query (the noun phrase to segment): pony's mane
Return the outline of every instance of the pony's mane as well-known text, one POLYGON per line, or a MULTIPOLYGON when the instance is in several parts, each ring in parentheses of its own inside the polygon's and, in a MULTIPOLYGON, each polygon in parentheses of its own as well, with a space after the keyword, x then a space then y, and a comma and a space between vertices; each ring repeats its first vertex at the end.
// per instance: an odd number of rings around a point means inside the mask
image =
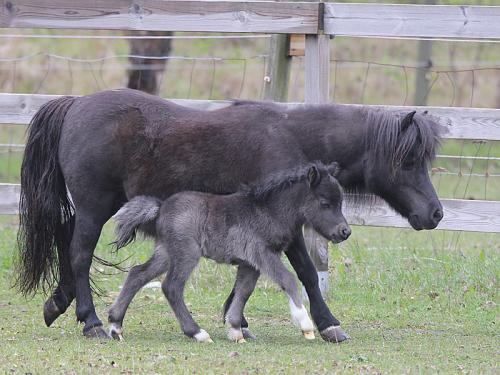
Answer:
POLYGON ((322 177, 328 174, 328 169, 322 162, 314 162, 298 167, 277 172, 270 174, 260 181, 252 184, 242 185, 240 191, 244 193, 249 198, 257 202, 265 202, 269 196, 274 193, 283 191, 290 188, 297 183, 304 181, 307 179, 309 169, 313 166, 315 166, 322 177))
POLYGON ((416 113, 406 130, 402 131, 402 123, 406 113, 397 113, 385 110, 367 109, 367 116, 368 127, 365 137, 365 144, 372 158, 380 163, 386 162, 391 166, 393 172, 397 171, 411 152, 413 158, 428 164, 435 158, 436 150, 440 144, 440 126, 432 116, 426 113, 416 113))

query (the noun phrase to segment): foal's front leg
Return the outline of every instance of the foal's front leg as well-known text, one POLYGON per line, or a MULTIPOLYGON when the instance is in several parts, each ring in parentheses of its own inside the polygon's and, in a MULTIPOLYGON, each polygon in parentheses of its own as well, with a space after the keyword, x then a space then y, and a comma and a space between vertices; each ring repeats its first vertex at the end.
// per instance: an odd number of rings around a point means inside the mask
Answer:
POLYGON ((248 265, 239 265, 238 267, 235 285, 233 290, 234 294, 230 306, 228 306, 225 316, 225 322, 228 328, 228 337, 231 341, 235 341, 239 343, 245 342, 245 333, 243 330, 248 328, 242 328, 242 320, 243 310, 248 299, 255 288, 255 286, 260 275, 260 272, 248 265))
POLYGON ((308 295, 310 303, 310 309, 312 317, 322 337, 325 341, 338 343, 350 338, 340 326, 340 322, 332 315, 321 294, 317 273, 308 253, 304 241, 302 233, 299 233, 285 253, 288 258, 298 277, 304 286, 308 295))
POLYGON ((282 262, 278 254, 271 250, 269 250, 263 257, 263 263, 261 266, 261 270, 268 274, 272 280, 276 282, 289 297, 290 309, 292 320, 301 330, 305 338, 310 340, 315 339, 313 322, 311 320, 302 302, 302 297, 297 287, 295 277, 285 266, 282 262))

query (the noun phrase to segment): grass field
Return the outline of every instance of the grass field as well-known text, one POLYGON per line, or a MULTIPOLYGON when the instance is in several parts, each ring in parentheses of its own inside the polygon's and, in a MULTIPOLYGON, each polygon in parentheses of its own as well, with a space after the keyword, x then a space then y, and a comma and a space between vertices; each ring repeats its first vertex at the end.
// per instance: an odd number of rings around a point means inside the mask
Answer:
MULTIPOLYGON (((401 230, 356 227, 352 236, 341 248, 331 248, 329 305, 352 338, 342 345, 327 344, 319 338, 311 342, 306 341, 290 323, 287 299, 266 279, 261 280, 246 309, 251 327, 258 337, 258 341, 239 344, 228 343, 221 320, 221 305, 232 287, 233 268, 202 262, 190 281, 186 291, 186 299, 197 320, 211 335, 215 344, 198 344, 182 335, 171 310, 159 289, 146 289, 136 297, 125 320, 125 342, 102 342, 84 339, 81 334, 81 326, 75 323, 74 306, 49 329, 44 326, 41 313, 42 295, 26 301, 8 286, 13 279, 12 258, 15 241, 15 228, 5 225, 0 232, 0 279, 3 286, 0 291, 0 373, 114 373, 118 374, 141 373, 239 373, 479 373, 498 373, 499 338, 498 321, 498 284, 500 257, 500 235, 441 232, 416 232, 401 230)), ((138 242, 114 256, 106 244, 112 241, 111 225, 107 225, 99 245, 99 253, 113 260, 131 257, 125 264, 130 265, 146 260, 152 243, 138 242)), ((106 296, 96 299, 98 312, 102 319, 126 275, 98 275, 100 286, 106 290, 106 296)))

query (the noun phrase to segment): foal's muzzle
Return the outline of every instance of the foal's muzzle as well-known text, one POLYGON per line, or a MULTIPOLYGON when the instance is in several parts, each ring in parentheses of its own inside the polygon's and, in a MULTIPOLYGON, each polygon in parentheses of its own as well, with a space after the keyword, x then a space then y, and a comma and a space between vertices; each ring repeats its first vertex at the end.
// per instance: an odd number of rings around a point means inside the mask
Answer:
POLYGON ((344 241, 351 235, 351 230, 348 224, 347 223, 345 224, 341 224, 336 227, 335 231, 331 236, 331 238, 332 242, 337 243, 344 241))

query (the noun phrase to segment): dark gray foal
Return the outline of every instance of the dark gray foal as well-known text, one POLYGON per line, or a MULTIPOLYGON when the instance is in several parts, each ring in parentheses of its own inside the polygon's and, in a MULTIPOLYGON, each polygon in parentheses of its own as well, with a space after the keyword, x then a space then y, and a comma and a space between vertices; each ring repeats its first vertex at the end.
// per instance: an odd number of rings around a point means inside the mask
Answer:
POLYGON ((307 339, 314 339, 314 326, 305 308, 293 274, 287 270, 280 258, 282 250, 290 243, 302 225, 308 224, 328 239, 337 242, 347 239, 351 231, 341 211, 342 201, 341 188, 335 177, 338 168, 336 164, 326 166, 320 163, 314 163, 303 167, 271 175, 259 184, 244 187, 239 192, 229 195, 216 195, 197 192, 180 192, 163 201, 153 197, 137 196, 124 205, 115 216, 117 223, 117 248, 124 246, 133 240, 137 229, 154 236, 156 241, 154 254, 146 263, 133 267, 130 271, 124 286, 109 312, 110 333, 114 338, 121 339, 123 320, 128 306, 135 295, 145 284, 164 273, 166 277, 162 284, 162 289, 176 316, 185 335, 195 338, 198 342, 212 342, 209 334, 198 326, 185 305, 183 296, 185 284, 202 256, 223 263, 238 265, 234 298, 225 316, 229 340, 244 342, 241 323, 244 306, 254 289, 261 271, 265 273, 282 288, 289 297, 292 319, 299 327, 307 339))

